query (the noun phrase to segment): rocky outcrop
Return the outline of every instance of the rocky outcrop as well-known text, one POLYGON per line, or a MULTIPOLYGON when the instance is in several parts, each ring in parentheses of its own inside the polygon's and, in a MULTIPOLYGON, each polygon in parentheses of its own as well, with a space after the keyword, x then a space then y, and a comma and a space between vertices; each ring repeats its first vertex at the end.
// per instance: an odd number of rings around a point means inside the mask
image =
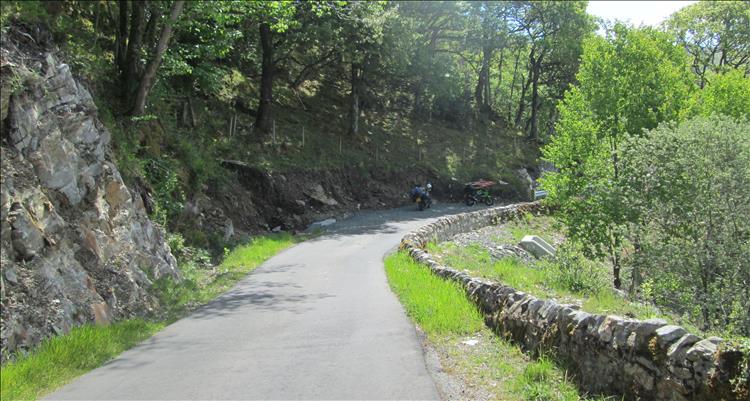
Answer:
POLYGON ((510 339, 532 353, 552 353, 576 371, 576 379, 585 391, 594 393, 621 394, 628 400, 657 400, 661 401, 714 400, 741 401, 750 398, 750 371, 744 361, 749 357, 738 350, 729 348, 721 338, 713 337, 703 339, 663 320, 655 319, 642 321, 615 316, 593 314, 581 311, 577 305, 560 304, 552 300, 540 299, 502 284, 474 278, 465 273, 439 264, 423 249, 429 241, 443 241, 457 234, 510 220, 525 212, 540 213, 542 206, 537 203, 528 203, 445 217, 405 236, 400 247, 408 251, 414 260, 429 267, 434 274, 459 283, 484 314, 486 323, 499 334, 510 339))
POLYGON ((110 155, 110 134, 97 118, 97 109, 88 91, 74 79, 69 66, 57 60, 52 54, 35 51, 20 52, 10 41, 4 41, 1 54, 3 88, 9 80, 15 82, 12 95, 5 99, 1 150, 2 166, 0 185, 0 290, 2 327, 0 342, 4 358, 10 351, 29 348, 50 335, 65 333, 77 325, 94 322, 106 324, 114 320, 152 313, 158 306, 158 301, 150 291, 153 281, 162 277, 181 278, 176 262, 164 240, 164 232, 149 220, 140 197, 134 197, 125 185, 110 155))

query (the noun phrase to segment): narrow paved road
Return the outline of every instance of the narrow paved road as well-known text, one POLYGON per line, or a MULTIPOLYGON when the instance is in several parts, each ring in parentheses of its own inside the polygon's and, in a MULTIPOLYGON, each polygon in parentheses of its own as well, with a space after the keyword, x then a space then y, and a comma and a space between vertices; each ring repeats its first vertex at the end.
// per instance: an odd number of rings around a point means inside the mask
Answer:
POLYGON ((382 263, 383 256, 397 245, 404 234, 442 215, 464 211, 462 206, 437 205, 425 212, 416 212, 413 207, 365 212, 330 226, 326 235, 298 245, 270 259, 226 294, 187 317, 171 325, 150 339, 50 395, 48 399, 85 399, 89 400, 136 399, 439 399, 438 391, 426 368, 422 351, 413 326, 387 283, 382 263))

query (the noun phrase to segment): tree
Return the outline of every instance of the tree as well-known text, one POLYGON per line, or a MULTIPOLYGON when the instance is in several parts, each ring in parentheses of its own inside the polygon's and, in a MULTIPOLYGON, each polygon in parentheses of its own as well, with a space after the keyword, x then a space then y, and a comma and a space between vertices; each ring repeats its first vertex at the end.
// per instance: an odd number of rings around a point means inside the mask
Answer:
POLYGON ((702 90, 696 93, 696 99, 692 110, 699 115, 707 116, 713 114, 723 114, 737 118, 746 117, 750 118, 750 77, 746 77, 742 71, 738 70, 733 70, 723 74, 708 74, 706 78, 708 83, 702 90))
POLYGON ((172 35, 174 26, 182 12, 185 2, 181 0, 176 0, 171 4, 169 16, 163 24, 157 43, 153 43, 159 22, 162 18, 162 11, 158 2, 150 3, 139 1, 130 1, 130 14, 128 19, 128 0, 120 0, 117 33, 115 41, 115 62, 120 74, 120 86, 127 114, 137 116, 144 113, 146 100, 155 80, 157 71, 168 48, 172 35), (150 55, 145 65, 143 65, 143 53, 150 55))
POLYGON ((728 1, 724 2, 710 1, 701 1, 683 8, 671 16, 665 23, 666 30, 675 37, 678 44, 688 52, 692 58, 692 70, 697 74, 699 85, 702 89, 707 80, 707 72, 722 72, 728 69, 740 69, 746 76, 750 74, 750 3, 743 1, 728 1))
MULTIPOLYGON (((540 93, 543 75, 552 73, 556 70, 565 70, 574 71, 581 51, 581 42, 593 29, 593 24, 586 12, 586 2, 572 2, 523 2, 516 15, 515 22, 519 29, 525 32, 529 40, 530 50, 528 58, 528 69, 527 82, 524 87, 524 93, 529 84, 531 85, 531 113, 529 123, 529 139, 536 141, 539 137, 539 119, 541 102, 540 93)), ((524 108, 520 106, 516 124, 518 124, 524 108)), ((572 81, 563 82, 561 94, 572 81)), ((523 94, 520 101, 525 102, 523 94)))
POLYGON ((172 35, 172 28, 182 11, 185 2, 181 0, 176 0, 172 5, 169 19, 163 27, 157 44, 141 78, 136 94, 131 115, 138 116, 144 113, 147 96, 153 85, 156 75, 157 69, 161 63, 163 55, 166 50, 172 35))
POLYGON ((634 258, 645 274, 644 292, 659 305, 668 307, 702 322, 705 329, 722 329, 746 336, 750 334, 750 246, 750 158, 750 124, 747 119, 736 120, 730 117, 713 115, 709 117, 696 117, 680 124, 664 123, 642 136, 631 136, 623 143, 621 173, 617 183, 617 195, 630 216, 630 238, 638 240, 639 246, 634 258))
POLYGON ((478 47, 481 61, 474 95, 477 109, 484 113, 490 111, 490 74, 491 64, 496 50, 504 48, 507 44, 508 37, 511 33, 508 26, 508 20, 512 7, 511 3, 482 1, 470 3, 469 11, 478 28, 469 30, 469 41, 475 43, 478 47))
POLYGON ((349 67, 349 81, 350 85, 348 133, 353 136, 357 135, 359 130, 360 98, 365 88, 367 68, 376 62, 378 48, 382 45, 384 28, 389 18, 395 16, 395 8, 386 8, 383 2, 350 2, 334 10, 339 22, 338 39, 343 51, 343 56, 349 67))
POLYGON ((582 242, 588 255, 596 257, 607 257, 613 265, 614 286, 620 289, 622 282, 620 276, 622 264, 621 249, 623 242, 625 216, 620 213, 622 209, 612 195, 620 170, 620 143, 629 136, 641 136, 644 129, 654 129, 661 121, 678 121, 684 118, 693 88, 690 78, 686 56, 681 49, 670 43, 668 36, 650 29, 631 29, 618 24, 607 38, 591 37, 585 41, 581 67, 577 75, 579 85, 565 94, 565 99, 558 108, 560 115, 552 141, 542 149, 544 159, 554 164, 560 171, 544 177, 543 184, 550 192, 550 202, 560 205, 564 222, 571 237, 582 242))

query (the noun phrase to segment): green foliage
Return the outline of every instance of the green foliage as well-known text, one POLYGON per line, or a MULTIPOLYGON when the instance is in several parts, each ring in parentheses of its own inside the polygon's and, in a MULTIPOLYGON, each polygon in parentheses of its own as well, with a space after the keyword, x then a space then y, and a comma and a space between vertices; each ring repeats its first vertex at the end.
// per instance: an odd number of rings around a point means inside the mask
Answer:
POLYGON ((427 269, 411 260, 407 253, 397 253, 386 258, 385 262, 386 270, 390 286, 399 297, 410 317, 430 336, 450 334, 470 334, 483 327, 483 320, 475 305, 469 300, 458 285, 453 282, 446 281, 434 275, 427 269))
POLYGON ((697 76, 701 88, 706 81, 707 74, 737 69, 746 74, 750 73, 750 8, 750 3, 743 1, 701 1, 685 7, 673 14, 664 24, 666 29, 688 53, 693 58, 692 67, 697 76))
POLYGON ((723 74, 707 74, 707 84, 704 89, 696 93, 696 99, 693 109, 694 113, 705 116, 713 114, 723 114, 737 118, 746 117, 750 117, 750 77, 746 76, 741 70, 735 69, 723 74))
POLYGON ((530 363, 525 366, 521 375, 517 377, 514 383, 515 391, 522 395, 523 400, 534 401, 540 400, 559 401, 578 401, 582 399, 579 395, 573 383, 559 377, 559 370, 551 360, 545 356, 540 359, 530 363))
POLYGON ((603 291, 608 291, 608 278, 606 274, 606 267, 599 262, 588 259, 583 255, 578 246, 571 242, 564 242, 557 250, 555 258, 545 261, 541 261, 542 264, 549 263, 548 269, 552 269, 555 283, 571 293, 585 294, 597 294, 603 291))
POLYGON ((577 75, 580 90, 588 110, 598 124, 598 138, 608 143, 612 151, 616 151, 618 143, 627 134, 640 136, 644 129, 655 128, 660 121, 679 120, 694 88, 688 73, 688 60, 682 49, 672 44, 669 36, 649 28, 633 29, 617 24, 606 39, 596 35, 586 40, 580 69, 577 75))
POLYGON ((183 204, 185 200, 185 195, 181 188, 174 161, 164 158, 159 159, 150 159, 145 161, 144 166, 144 172, 147 179, 153 188, 154 208, 151 218, 156 222, 166 227, 167 223, 174 220, 182 210, 183 204))
POLYGON ((97 367, 151 336, 164 327, 164 323, 153 323, 138 319, 132 319, 105 326, 86 325, 74 328, 68 334, 47 339, 32 352, 2 366, 2 373, 0 377, 0 392, 3 400, 33 400, 41 397, 86 372, 97 367))
POLYGON ((688 315, 708 329, 721 329, 745 335, 750 334, 750 295, 747 284, 750 280, 750 194, 750 123, 722 116, 695 117, 681 124, 663 124, 643 138, 631 137, 623 148, 622 174, 618 182, 621 204, 626 205, 631 225, 631 241, 638 244, 633 262, 641 267, 646 277, 646 292, 658 303, 688 315))
POLYGON ((562 217, 572 239, 582 244, 586 255, 600 258, 607 257, 613 266, 615 287, 621 286, 620 272, 625 220, 618 198, 612 196, 621 164, 620 145, 628 136, 641 136, 644 129, 654 128, 661 121, 681 120, 685 114, 694 88, 689 78, 687 59, 683 51, 671 43, 668 36, 650 29, 630 29, 618 24, 607 38, 593 37, 585 41, 582 63, 578 75, 579 85, 568 92, 558 109, 560 114, 554 139, 542 149, 544 159, 554 164, 560 170, 543 177, 543 185, 550 193, 547 202, 557 205, 562 209, 562 217))
POLYGON ((44 21, 48 18, 48 14, 42 3, 38 1, 5 1, 0 3, 0 31, 3 35, 7 34, 9 28, 12 20, 17 20, 28 23, 39 23, 44 21))
POLYGON ((557 258, 541 260, 528 264, 514 258, 507 257, 499 260, 493 260, 485 249, 478 245, 470 245, 466 247, 459 247, 451 243, 443 243, 439 245, 428 244, 428 251, 442 258, 447 265, 460 270, 467 270, 473 275, 497 281, 521 291, 527 292, 542 299, 554 298, 581 304, 583 309, 591 313, 614 314, 630 316, 644 319, 658 317, 673 321, 674 317, 661 313, 652 306, 640 303, 633 299, 627 299, 615 293, 607 282, 609 278, 607 271, 608 267, 599 262, 586 259, 573 244, 562 245, 557 258))

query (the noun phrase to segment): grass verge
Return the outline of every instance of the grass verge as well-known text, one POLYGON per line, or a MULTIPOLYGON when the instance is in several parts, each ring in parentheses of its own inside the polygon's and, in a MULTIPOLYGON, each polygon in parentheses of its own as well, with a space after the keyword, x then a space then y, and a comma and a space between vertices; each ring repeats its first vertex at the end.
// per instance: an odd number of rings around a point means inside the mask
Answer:
POLYGON ((525 263, 518 259, 510 257, 493 260, 487 250, 476 244, 460 247, 450 243, 428 244, 429 251, 448 265, 460 270, 467 270, 475 276, 497 281, 521 291, 527 292, 541 298, 554 298, 562 302, 579 304, 588 313, 615 314, 642 319, 658 317, 672 320, 669 316, 650 305, 631 301, 614 293, 610 286, 605 268, 583 260, 561 261, 540 261, 530 264, 525 263))
POLYGON ((184 255, 181 259, 180 267, 183 274, 183 282, 177 283, 167 279, 158 280, 155 284, 167 321, 172 321, 181 317, 184 313, 208 302, 229 289, 266 260, 290 246, 307 238, 303 236, 294 237, 287 233, 258 237, 246 244, 238 246, 226 254, 220 265, 214 266, 207 262, 209 256, 198 253, 193 249, 177 252, 184 255))
POLYGON ((200 262, 204 258, 193 249, 185 253, 192 256, 182 258, 180 265, 185 279, 180 283, 162 279, 154 284, 159 296, 164 314, 157 321, 146 321, 142 319, 132 319, 105 326, 87 325, 75 328, 67 334, 46 340, 32 351, 2 366, 0 377, 0 400, 31 400, 39 398, 85 373, 95 368, 148 338, 195 307, 205 304, 231 287, 270 257, 304 239, 287 234, 259 237, 247 244, 239 246, 227 254, 222 263, 215 267, 200 262))
POLYGON ((153 335, 166 325, 161 322, 147 322, 141 319, 133 319, 112 324, 105 327, 88 325, 75 328, 65 335, 48 339, 29 354, 3 366, 0 376, 0 399, 5 400, 32 400, 45 394, 113 358, 128 349, 153 335))
POLYGON ((568 379, 568 374, 545 357, 534 361, 521 352, 519 348, 496 336, 485 326, 481 315, 459 286, 453 282, 444 280, 434 275, 426 268, 412 261, 406 253, 400 252, 387 257, 385 261, 386 272, 391 288, 396 293, 411 319, 425 332, 428 340, 440 356, 442 369, 451 375, 459 377, 471 395, 462 394, 461 397, 502 400, 529 400, 569 401, 586 399, 568 379))

